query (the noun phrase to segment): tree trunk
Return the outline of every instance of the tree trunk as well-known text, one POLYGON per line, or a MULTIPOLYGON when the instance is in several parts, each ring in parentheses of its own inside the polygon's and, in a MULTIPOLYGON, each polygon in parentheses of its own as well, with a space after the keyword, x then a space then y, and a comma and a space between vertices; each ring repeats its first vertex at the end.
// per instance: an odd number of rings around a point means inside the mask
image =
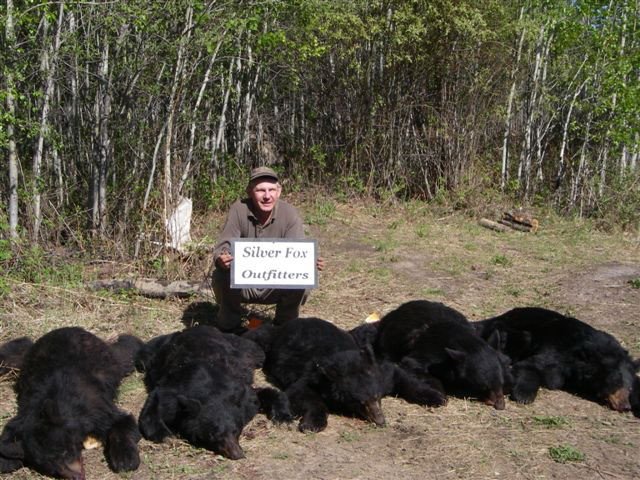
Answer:
MULTIPOLYGON (((564 176, 566 166, 565 157, 565 152, 567 148, 567 144, 569 139, 569 130, 573 109, 580 93, 585 86, 588 79, 585 79, 574 91, 564 123, 563 128, 563 132, 559 155, 559 165, 556 177, 556 188, 559 188, 564 176)), ((574 77, 576 81, 580 73, 587 60, 585 55, 585 59, 578 69, 574 77)))
POLYGON ((217 44, 214 52, 211 57, 193 109, 192 116, 192 121, 190 129, 189 145, 184 169, 177 190, 178 196, 182 196, 184 185, 190 174, 194 148, 196 128, 196 116, 203 98, 206 88, 209 83, 211 71, 222 43, 222 38, 217 44))
POLYGON ((224 95, 223 103, 218 122, 218 126, 214 144, 212 145, 211 158, 212 167, 213 171, 212 176, 212 180, 215 182, 219 173, 220 167, 220 163, 218 160, 218 152, 221 148, 224 137, 226 125, 226 117, 230 95, 232 87, 233 70, 234 62, 230 61, 227 77, 227 83, 224 95))
POLYGON ((101 37, 100 54, 100 60, 96 73, 97 83, 94 106, 94 133, 93 160, 91 166, 91 192, 90 199, 91 219, 90 217, 92 235, 103 237, 106 228, 107 216, 107 175, 109 160, 111 153, 111 142, 109 128, 109 123, 111 112, 111 90, 109 74, 109 39, 106 33, 101 37))
MULTIPOLYGON (((13 68, 13 62, 9 62, 4 68, 4 73, 6 89, 6 104, 9 120, 6 124, 7 134, 7 144, 9 167, 9 230, 10 238, 14 241, 18 239, 18 235, 17 231, 18 223, 18 159, 15 138, 15 132, 13 119, 15 119, 15 102, 13 94, 15 86, 12 68, 13 68)), ((13 0, 7 0, 6 7, 6 37, 8 52, 14 52, 16 42, 13 21, 13 0)))
POLYGON ((191 33, 193 24, 192 22, 193 8, 189 6, 186 12, 185 26, 181 34, 178 46, 176 62, 174 73, 174 78, 169 99, 168 110, 168 117, 166 131, 164 150, 164 211, 163 218, 165 222, 168 217, 168 212, 174 203, 172 183, 172 144, 174 133, 174 122, 177 106, 177 92, 184 74, 186 45, 191 33))
MULTIPOLYGON (((500 177, 500 188, 504 190, 509 179, 509 137, 511 134, 511 118, 513 115, 513 102, 516 92, 516 86, 518 82, 518 73, 524 40, 526 29, 523 25, 518 42, 518 48, 513 68, 511 71, 511 87, 507 101, 507 113, 504 122, 504 133, 502 137, 502 171, 500 177)), ((519 24, 524 13, 524 6, 520 11, 519 24)))
MULTIPOLYGON (((54 89, 54 79, 56 71, 57 56, 60 45, 60 38, 64 13, 64 1, 60 1, 58 19, 56 30, 55 38, 51 46, 45 46, 42 51, 41 68, 45 77, 45 83, 44 94, 42 102, 39 131, 34 152, 32 161, 33 189, 33 221, 32 242, 37 243, 42 220, 41 203, 41 169, 45 138, 48 132, 50 104, 54 89)), ((48 43, 48 21, 45 13, 43 16, 43 43, 48 43)))

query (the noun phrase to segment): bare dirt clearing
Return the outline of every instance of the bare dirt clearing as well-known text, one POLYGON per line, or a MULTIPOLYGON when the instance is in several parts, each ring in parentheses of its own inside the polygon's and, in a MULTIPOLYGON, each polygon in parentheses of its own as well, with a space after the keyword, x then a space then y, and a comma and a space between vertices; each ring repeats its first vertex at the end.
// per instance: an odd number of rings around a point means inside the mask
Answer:
MULTIPOLYGON (((523 305, 543 306, 571 314, 616 336, 635 357, 640 356, 640 291, 629 282, 640 278, 640 250, 637 238, 599 233, 579 224, 543 217, 538 234, 511 232, 499 233, 479 227, 475 220, 461 214, 434 215, 422 203, 391 207, 333 204, 320 216, 318 204, 303 207, 309 221, 309 235, 317 239, 328 265, 302 314, 323 317, 346 329, 357 325, 371 312, 385 313, 405 301, 420 298, 441 301, 477 320, 523 305)), ((386 478, 413 479, 548 479, 552 478, 613 479, 640 478, 640 420, 562 392, 542 391, 533 405, 524 406, 509 402, 502 412, 470 400, 453 398, 444 408, 426 409, 390 397, 383 401, 388 426, 379 429, 354 419, 330 416, 327 430, 318 434, 301 434, 293 427, 275 427, 259 414, 240 437, 247 459, 233 462, 175 440, 159 445, 141 440, 142 466, 138 471, 123 476, 110 473, 99 450, 85 452, 87 478, 194 479, 359 479, 386 478), (562 463, 552 458, 549 451, 559 446, 584 458, 562 463)), ((23 335, 38 336, 55 327, 80 324, 105 339, 126 331, 145 339, 182 328, 181 316, 190 303, 211 298, 165 301, 108 293, 91 293, 81 289, 16 284, 2 305, 0 341, 23 335)), ((128 378, 121 388, 120 405, 137 415, 146 397, 140 374, 128 378)), ((0 407, 2 425, 15 413, 15 400, 10 382, 0 383, 0 407)), ((209 265, 204 259, 192 267, 192 279, 203 278, 209 265)), ((218 228, 222 218, 214 218, 205 229, 210 236, 218 228)), ((11 478, 40 478, 23 468, 11 478)), ((110 274, 124 276, 128 267, 116 266, 110 274)))

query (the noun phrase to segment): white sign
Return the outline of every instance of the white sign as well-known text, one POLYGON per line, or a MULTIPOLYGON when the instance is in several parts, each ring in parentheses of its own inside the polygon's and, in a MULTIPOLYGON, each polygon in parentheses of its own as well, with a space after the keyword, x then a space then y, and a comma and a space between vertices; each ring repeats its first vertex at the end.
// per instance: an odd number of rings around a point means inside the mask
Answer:
POLYGON ((317 240, 252 239, 236 239, 231 241, 233 261, 231 263, 231 288, 281 288, 285 289, 314 288, 318 287, 318 277, 316 267, 316 258, 317 240))

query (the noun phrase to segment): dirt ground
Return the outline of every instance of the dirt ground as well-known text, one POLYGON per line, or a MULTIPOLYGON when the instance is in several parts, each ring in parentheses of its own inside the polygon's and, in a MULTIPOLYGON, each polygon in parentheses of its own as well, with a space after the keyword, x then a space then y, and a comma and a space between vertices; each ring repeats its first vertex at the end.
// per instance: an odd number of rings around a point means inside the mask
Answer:
MULTIPOLYGON (((383 314, 408 300, 421 298, 443 302, 463 312, 473 322, 518 306, 542 306, 570 314, 614 335, 636 357, 640 356, 640 291, 635 283, 640 279, 640 243, 637 235, 604 234, 581 222, 561 220, 551 215, 540 215, 541 228, 538 233, 496 232, 478 226, 477 219, 462 213, 437 214, 423 204, 393 205, 336 203, 318 200, 304 205, 309 237, 317 238, 327 266, 302 315, 323 317, 346 329, 358 325, 372 312, 383 314)), ((424 408, 390 397, 382 401, 388 426, 378 429, 359 420, 330 415, 328 429, 318 434, 301 434, 294 426, 274 426, 260 414, 246 428, 240 440, 247 458, 234 462, 174 439, 158 445, 141 440, 142 466, 135 472, 119 475, 109 472, 100 450, 85 451, 87 478, 178 479, 436 479, 640 479, 640 419, 561 392, 542 390, 533 405, 519 405, 510 401, 502 412, 471 400, 452 397, 444 408, 424 408), (552 457, 555 450, 577 453, 574 460, 552 457)), ((186 300, 151 300, 126 293, 92 292, 79 288, 15 283, 0 307, 0 342, 24 334, 36 337, 55 327, 80 324, 105 339, 126 331, 145 339, 182 328, 182 313, 195 301, 213 301, 207 294, 186 300)), ((119 400, 121 407, 138 414, 146 396, 140 374, 134 374, 123 382, 119 400)), ((94 261, 89 277, 132 276, 130 265, 94 261)), ((16 411, 11 381, 0 382, 0 424, 4 424, 16 411)), ((186 271, 194 279, 204 279, 208 266, 208 258, 191 259, 186 271)), ((220 228, 221 217, 203 221, 199 231, 211 234, 220 228)), ((10 478, 29 479, 40 477, 24 468, 10 478)), ((193 237, 207 238, 196 230, 193 237)), ((256 383, 264 382, 258 371, 256 383)))

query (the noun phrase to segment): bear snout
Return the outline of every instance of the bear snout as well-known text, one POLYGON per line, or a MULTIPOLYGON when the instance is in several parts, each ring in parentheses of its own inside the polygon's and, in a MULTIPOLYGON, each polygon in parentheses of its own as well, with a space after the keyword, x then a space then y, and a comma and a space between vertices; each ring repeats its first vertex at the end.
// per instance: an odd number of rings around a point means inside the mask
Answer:
POLYGON ((378 398, 378 400, 370 400, 363 404, 364 412, 365 419, 373 423, 377 426, 381 427, 386 425, 386 421, 381 407, 381 402, 378 398))
POLYGON ((238 439, 233 435, 229 435, 224 438, 219 448, 220 449, 215 449, 217 454, 218 453, 231 460, 236 460, 245 458, 244 452, 240 446, 238 439))
POLYGON ((610 394, 606 397, 606 401, 609 406, 614 410, 619 412, 623 412, 630 411, 631 409, 629 398, 630 393, 628 389, 623 387, 610 394))
POLYGON ((59 471, 57 472, 60 477, 71 480, 85 480, 85 472, 82 457, 72 461, 59 466, 59 471))
POLYGON ((490 392, 486 399, 485 397, 484 403, 488 405, 492 406, 497 410, 505 410, 505 400, 503 392, 500 390, 495 392, 490 392))

